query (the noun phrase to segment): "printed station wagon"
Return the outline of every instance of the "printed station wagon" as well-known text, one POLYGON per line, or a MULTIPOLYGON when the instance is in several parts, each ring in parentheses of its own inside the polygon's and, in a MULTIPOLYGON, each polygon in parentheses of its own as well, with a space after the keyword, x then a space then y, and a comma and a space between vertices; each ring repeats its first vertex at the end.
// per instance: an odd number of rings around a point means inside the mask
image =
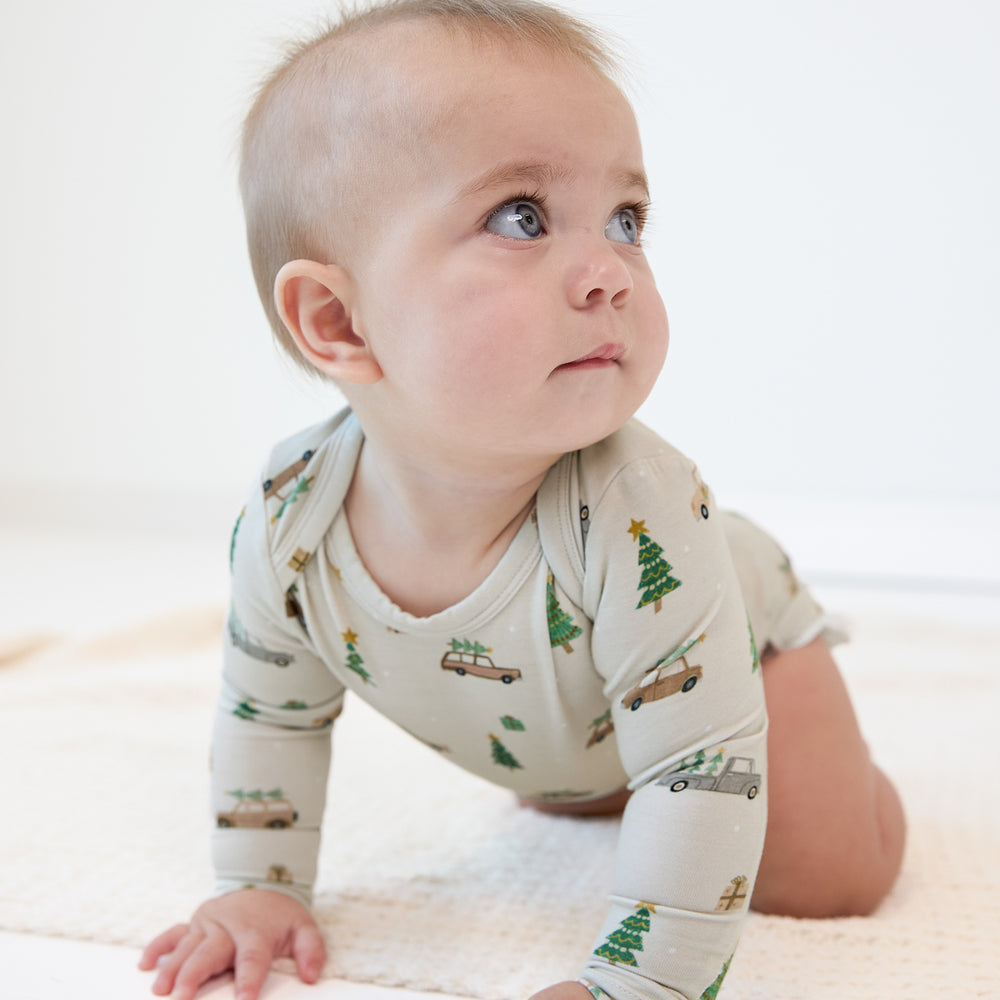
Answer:
POLYGON ((622 705, 635 711, 644 703, 659 700, 679 692, 690 692, 702 676, 702 669, 701 665, 689 666, 685 657, 681 655, 677 660, 650 671, 637 686, 628 691, 622 700, 622 705))
POLYGON ((229 812, 218 813, 217 824, 220 828, 236 827, 241 828, 259 828, 284 829, 293 826, 299 815, 287 799, 276 799, 267 801, 241 801, 229 812))
POLYGON ((443 656, 441 662, 442 669, 452 670, 461 677, 467 674, 501 681, 507 685, 522 676, 520 670, 515 668, 502 668, 495 666, 491 658, 483 654, 450 651, 443 656))

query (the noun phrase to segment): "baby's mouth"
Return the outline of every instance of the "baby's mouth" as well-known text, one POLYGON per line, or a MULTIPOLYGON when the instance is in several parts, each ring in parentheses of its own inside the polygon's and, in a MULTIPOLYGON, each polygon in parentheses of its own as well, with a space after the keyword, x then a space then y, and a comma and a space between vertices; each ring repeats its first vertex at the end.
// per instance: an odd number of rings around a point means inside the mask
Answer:
POLYGON ((558 366, 556 371, 572 370, 576 371, 610 366, 616 363, 626 353, 623 344, 613 343, 606 343, 574 361, 558 366))

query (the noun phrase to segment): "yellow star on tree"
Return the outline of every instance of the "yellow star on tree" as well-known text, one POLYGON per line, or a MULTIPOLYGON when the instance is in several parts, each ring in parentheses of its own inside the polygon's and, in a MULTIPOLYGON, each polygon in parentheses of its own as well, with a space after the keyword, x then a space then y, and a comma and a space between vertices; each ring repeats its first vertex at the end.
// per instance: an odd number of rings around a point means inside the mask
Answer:
POLYGON ((631 519, 631 525, 628 531, 632 536, 634 541, 638 541, 641 534, 649 534, 644 520, 638 521, 631 519))
POLYGON ((341 633, 343 641, 347 644, 355 644, 358 638, 356 634, 349 628, 347 632, 341 633))

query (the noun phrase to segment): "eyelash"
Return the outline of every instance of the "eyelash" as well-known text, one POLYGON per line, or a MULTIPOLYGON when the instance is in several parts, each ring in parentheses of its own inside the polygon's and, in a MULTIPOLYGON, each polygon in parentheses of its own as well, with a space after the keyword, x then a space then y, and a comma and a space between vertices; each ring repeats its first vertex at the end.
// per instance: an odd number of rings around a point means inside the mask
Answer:
POLYGON ((530 193, 525 191, 512 197, 503 199, 488 215, 484 223, 484 227, 500 214, 503 209, 512 204, 522 202, 527 202, 532 204, 539 208, 544 217, 547 203, 545 196, 538 192, 530 193))
POLYGON ((624 209, 628 209, 632 211, 636 219, 639 235, 641 236, 644 231, 649 218, 651 207, 651 202, 647 199, 621 206, 617 211, 624 209))
MULTIPOLYGON (((513 203, 526 202, 533 204, 540 209, 543 217, 545 216, 547 201, 545 196, 538 192, 523 191, 522 193, 504 199, 489 214, 484 223, 484 229, 490 221, 497 217, 504 208, 513 203)), ((631 210, 635 217, 640 238, 649 219, 651 203, 647 198, 639 201, 624 204, 617 207, 614 211, 631 210)))

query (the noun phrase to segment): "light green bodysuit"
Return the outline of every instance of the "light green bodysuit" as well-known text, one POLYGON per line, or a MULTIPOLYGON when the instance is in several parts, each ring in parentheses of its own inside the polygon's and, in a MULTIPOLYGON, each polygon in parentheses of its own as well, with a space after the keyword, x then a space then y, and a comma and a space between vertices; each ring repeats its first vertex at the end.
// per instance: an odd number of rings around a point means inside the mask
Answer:
POLYGON ((256 884, 311 901, 330 756, 330 728, 348 689, 460 766, 523 796, 563 803, 598 798, 627 785, 634 791, 622 821, 615 881, 607 919, 581 977, 614 998, 699 997, 716 983, 737 946, 762 849, 766 818, 765 712, 759 649, 801 645, 823 631, 823 616, 774 543, 748 522, 722 513, 691 462, 637 421, 553 466, 538 493, 535 508, 488 579, 459 604, 423 619, 396 608, 368 575, 354 548, 342 505, 364 437, 353 413, 344 411, 276 447, 237 524, 232 544, 232 596, 221 703, 213 747, 214 855, 221 893, 256 884))

